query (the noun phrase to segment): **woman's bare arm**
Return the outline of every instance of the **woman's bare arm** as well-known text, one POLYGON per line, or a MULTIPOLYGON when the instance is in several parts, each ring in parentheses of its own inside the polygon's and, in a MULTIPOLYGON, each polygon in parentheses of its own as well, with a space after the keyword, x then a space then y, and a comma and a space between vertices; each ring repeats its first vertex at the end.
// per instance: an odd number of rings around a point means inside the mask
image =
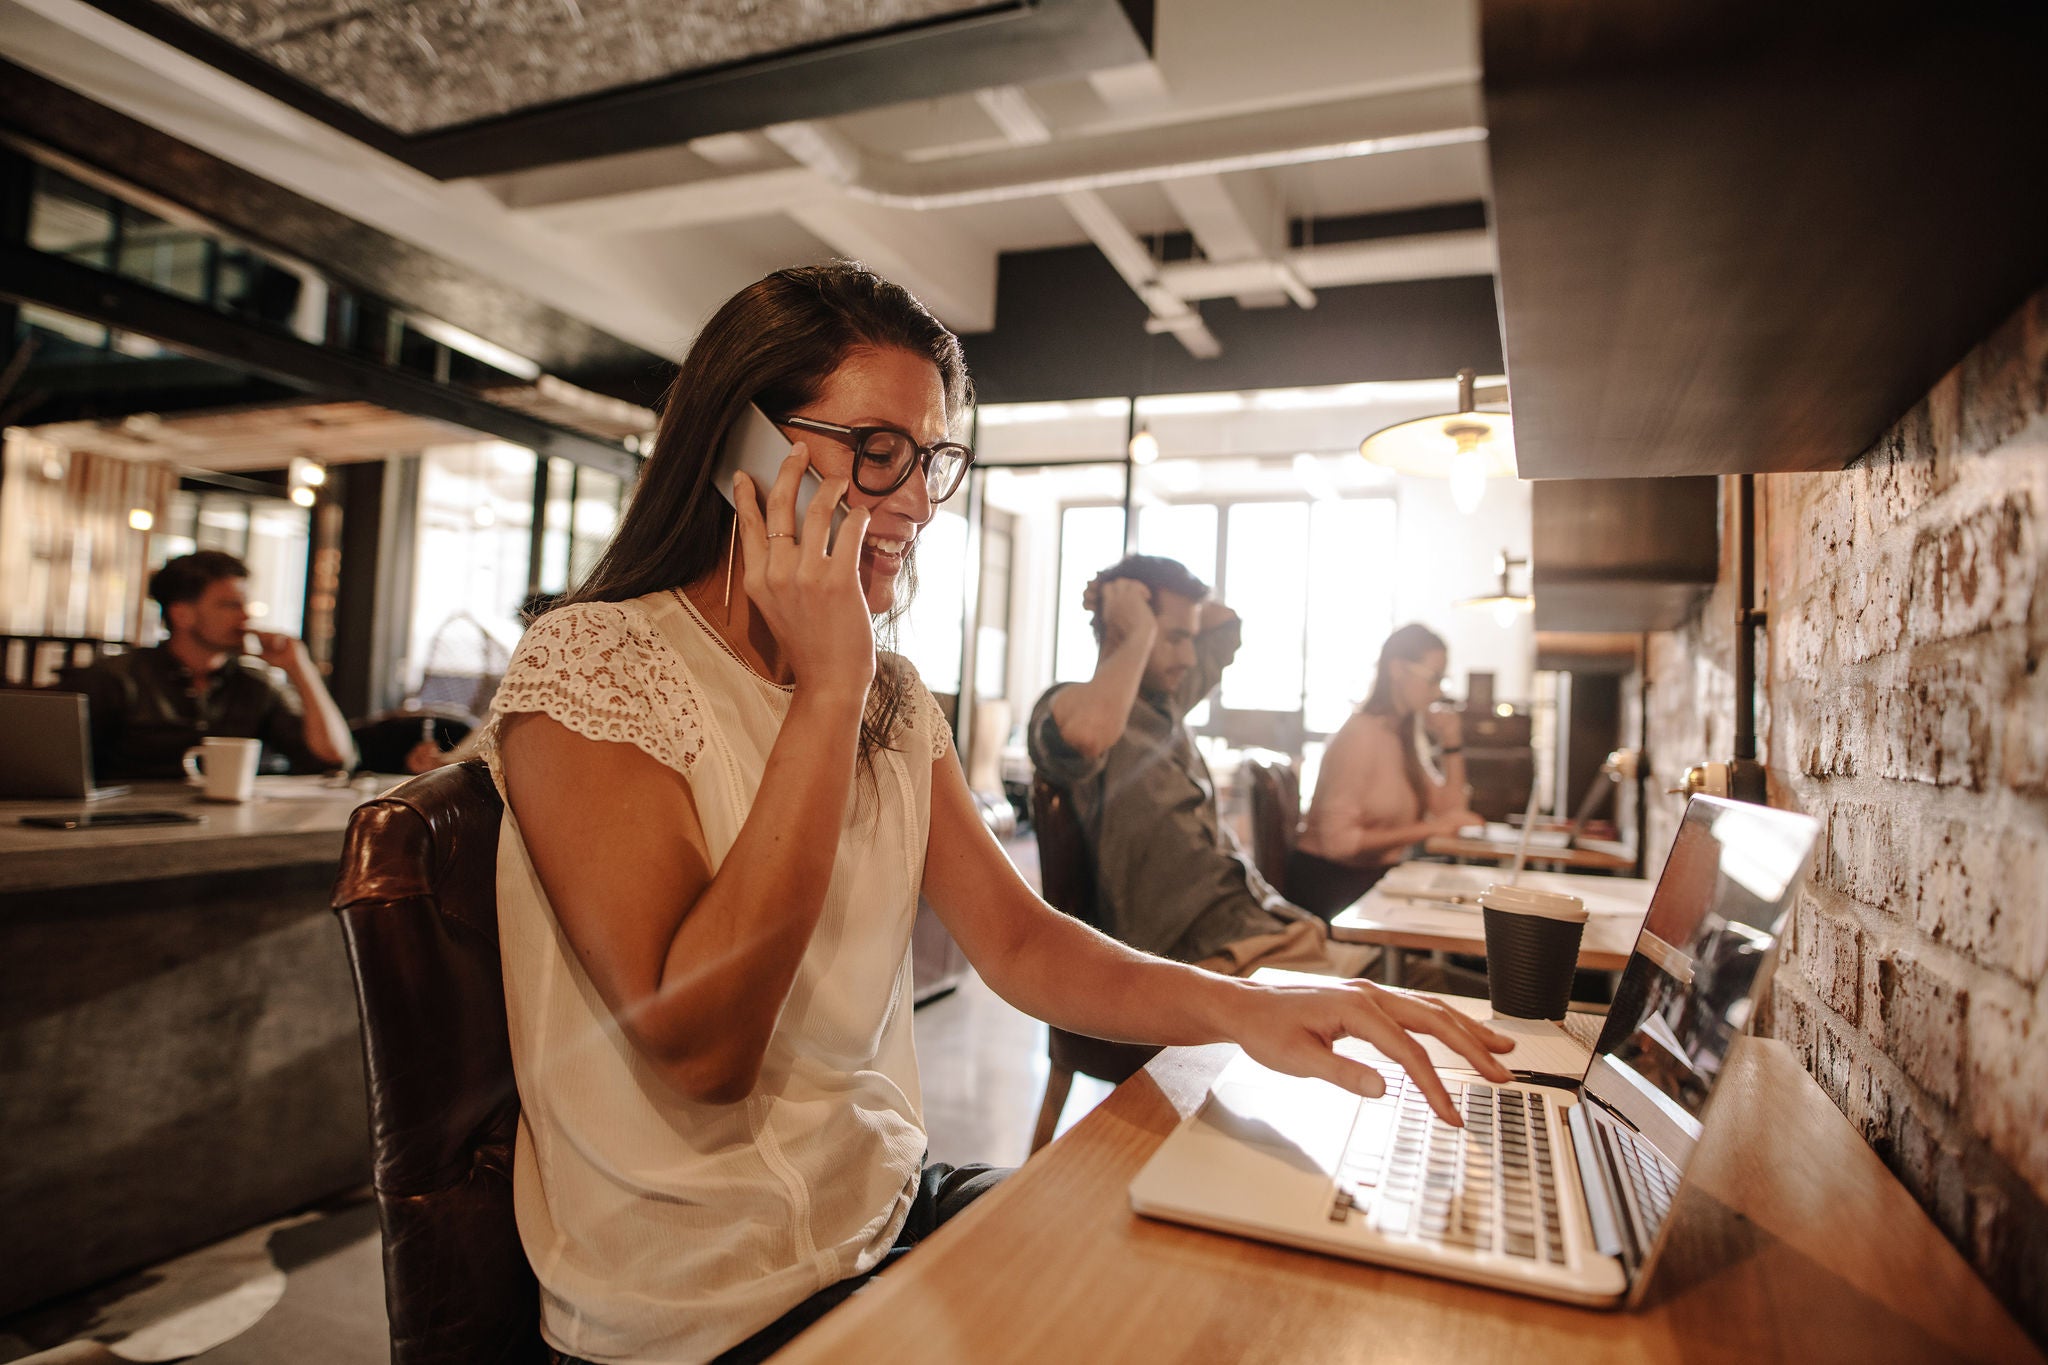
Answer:
POLYGON ((508 722, 499 744, 510 804, 554 914, 579 961, 627 1035, 683 1094, 700 1101, 733 1102, 751 1090, 775 1022, 822 909, 853 773, 859 709, 795 697, 747 820, 716 876, 686 778, 631 745, 589 740, 544 715, 521 716, 508 722))
POLYGON ((1409 1031, 1435 1033, 1486 1075, 1505 1080, 1507 1074, 1491 1054, 1510 1050, 1512 1041, 1431 1000, 1381 991, 1361 981, 1310 987, 1258 985, 1136 952, 1051 908, 1030 891, 981 821, 957 764, 947 757, 934 764, 931 831, 922 890, 977 970, 996 992, 1020 1009, 1057 1026, 1096 1037, 1168 1045, 1236 1041, 1263 1064, 1295 1074, 1319 1077, 1360 1094, 1380 1094, 1383 1082, 1375 1070, 1332 1051, 1336 1038, 1362 1037, 1411 1072, 1446 1122, 1460 1122, 1424 1052, 1409 1031))
POLYGON ((846 492, 846 479, 828 481, 810 508, 800 539, 793 530, 796 482, 808 459, 800 443, 786 460, 764 508, 745 474, 735 481, 747 603, 766 621, 795 679, 793 696, 745 821, 716 873, 686 779, 631 745, 586 740, 544 715, 510 722, 500 743, 508 798, 557 921, 622 1029, 683 1093, 706 1102, 736 1102, 752 1090, 775 1023, 824 906, 852 781, 862 709, 875 664, 871 626, 858 582, 858 559, 869 513, 855 510, 828 552, 830 516, 846 492))

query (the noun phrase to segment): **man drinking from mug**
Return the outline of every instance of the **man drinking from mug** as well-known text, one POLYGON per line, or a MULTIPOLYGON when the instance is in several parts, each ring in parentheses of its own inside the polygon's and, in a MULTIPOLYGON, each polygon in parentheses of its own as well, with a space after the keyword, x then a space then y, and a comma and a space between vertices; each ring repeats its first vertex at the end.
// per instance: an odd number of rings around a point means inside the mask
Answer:
POLYGON ((306 772, 350 767, 356 755, 349 729, 300 640, 280 633, 251 631, 246 592, 249 569, 238 557, 207 549, 170 560, 150 579, 149 593, 160 606, 167 636, 162 644, 104 658, 65 683, 88 696, 96 780, 180 778, 183 752, 208 737, 257 738, 264 743, 262 770, 306 772), (255 658, 245 654, 245 640, 253 636, 261 651, 255 658))

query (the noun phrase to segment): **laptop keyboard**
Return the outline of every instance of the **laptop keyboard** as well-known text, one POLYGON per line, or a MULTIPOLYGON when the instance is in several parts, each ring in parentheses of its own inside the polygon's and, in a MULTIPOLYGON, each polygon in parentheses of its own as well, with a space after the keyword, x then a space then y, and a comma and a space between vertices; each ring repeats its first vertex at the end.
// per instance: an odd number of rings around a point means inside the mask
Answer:
POLYGON ((1595 1129, 1610 1151, 1609 1169, 1619 1177, 1624 1197, 1631 1206, 1631 1223, 1640 1243, 1637 1250, 1638 1257, 1647 1257, 1655 1245, 1660 1229, 1668 1214, 1680 1173, 1654 1146, 1623 1125, 1595 1116, 1595 1129))
POLYGON ((1403 1072, 1393 1074, 1382 1097, 1363 1101, 1337 1174, 1331 1220, 1339 1223, 1360 1215, 1379 1233, 1450 1247, 1495 1252, 1535 1262, 1561 1264, 1565 1261, 1552 1142, 1546 1110, 1539 1096, 1473 1081, 1443 1080, 1467 1125, 1461 1130, 1440 1122, 1429 1109, 1424 1094, 1403 1072))

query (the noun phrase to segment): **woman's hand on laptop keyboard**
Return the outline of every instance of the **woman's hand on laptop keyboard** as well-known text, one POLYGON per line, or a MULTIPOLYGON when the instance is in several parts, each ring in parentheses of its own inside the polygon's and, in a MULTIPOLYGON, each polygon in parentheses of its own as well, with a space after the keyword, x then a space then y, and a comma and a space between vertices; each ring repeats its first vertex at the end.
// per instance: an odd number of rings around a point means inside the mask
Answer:
POLYGON ((1430 998, 1384 990, 1360 980, 1322 985, 1241 983, 1253 995, 1240 1011, 1233 1038, 1257 1062, 1276 1071, 1322 1079, 1357 1094, 1375 1098, 1385 1091, 1384 1079, 1373 1066, 1339 1055, 1333 1048, 1341 1037, 1361 1039, 1403 1067, 1422 1089, 1435 1113, 1447 1123, 1462 1127, 1462 1119, 1414 1033, 1431 1033, 1466 1059, 1476 1072, 1499 1083, 1512 1078, 1493 1054, 1513 1050, 1513 1040, 1430 998))

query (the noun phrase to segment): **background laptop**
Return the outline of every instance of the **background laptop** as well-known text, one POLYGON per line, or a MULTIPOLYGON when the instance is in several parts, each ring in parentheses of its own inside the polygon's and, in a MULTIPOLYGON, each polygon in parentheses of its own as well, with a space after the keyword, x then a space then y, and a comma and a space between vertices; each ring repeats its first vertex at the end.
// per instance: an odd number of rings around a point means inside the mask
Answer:
MULTIPOLYGON (((1689 805, 1597 1046, 1580 1075, 1496 1086, 1483 1081, 1444 1045, 1423 1040, 1467 1120, 1463 1131, 1435 1121, 1403 1072, 1367 1045, 1348 1039, 1338 1050, 1378 1066, 1388 1081, 1386 1097, 1363 1101, 1323 1082, 1279 1075, 1239 1054, 1219 1075, 1202 1107, 1165 1141, 1130 1186, 1133 1207, 1141 1214, 1593 1306, 1640 1301, 1725 1060, 1769 978, 1779 927, 1810 861, 1818 826, 1808 816, 1696 796, 1689 805)), ((1554 1068, 1565 1034, 1553 1024, 1516 1022, 1517 1050, 1503 1059, 1519 1076, 1554 1068)))
POLYGON ((0 690, 0 799, 90 800, 123 793, 127 787, 93 787, 87 697, 73 692, 0 690))

